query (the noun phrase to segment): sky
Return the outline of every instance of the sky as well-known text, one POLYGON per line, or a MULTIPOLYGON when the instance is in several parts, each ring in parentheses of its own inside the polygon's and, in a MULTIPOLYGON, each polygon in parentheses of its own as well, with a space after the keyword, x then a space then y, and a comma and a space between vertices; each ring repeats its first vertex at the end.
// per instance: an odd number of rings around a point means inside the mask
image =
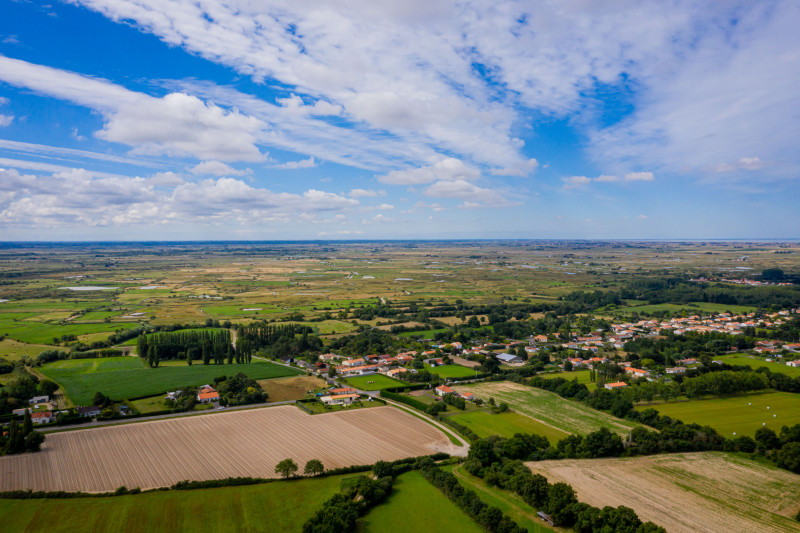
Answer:
POLYGON ((285 0, 77 0, 54 2, 0 0, 0 241, 398 239, 800 239, 800 1, 575 1, 285 0))

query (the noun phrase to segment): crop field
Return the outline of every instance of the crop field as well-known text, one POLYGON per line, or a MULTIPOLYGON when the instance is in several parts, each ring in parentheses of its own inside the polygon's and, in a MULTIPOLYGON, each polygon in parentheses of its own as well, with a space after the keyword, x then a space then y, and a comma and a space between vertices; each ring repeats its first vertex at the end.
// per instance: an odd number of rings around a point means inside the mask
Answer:
POLYGON ((623 420, 573 401, 563 399, 554 393, 510 382, 491 382, 454 387, 458 391, 470 391, 480 398, 487 400, 492 396, 498 403, 504 400, 515 412, 528 416, 545 425, 566 433, 584 435, 604 427, 623 435, 627 434, 636 424, 623 420))
POLYGON ((339 488, 343 475, 276 482, 249 486, 216 488, 199 490, 158 492, 105 498, 47 499, 21 500, 0 499, 0 521, 6 530, 33 533, 71 533, 77 531, 99 531, 111 533, 128 533, 135 530, 151 533, 173 533, 177 531, 207 531, 224 532, 261 531, 267 523, 273 531, 301 533, 303 525, 339 488))
POLYGON ((97 323, 81 324, 77 323, 53 324, 28 320, 10 320, 0 313, 0 333, 4 334, 13 339, 26 343, 37 344, 52 343, 54 338, 72 334, 77 336, 96 333, 107 333, 106 338, 116 330, 133 328, 138 325, 133 323, 97 323))
POLYGON ((395 478, 392 493, 386 501, 372 509, 360 522, 359 530, 368 533, 391 533, 451 531, 478 533, 485 531, 452 502, 440 491, 429 483, 419 472, 410 471, 395 478))
POLYGON ((526 463, 534 473, 541 473, 551 482, 567 482, 575 489, 579 500, 597 507, 623 505, 634 509, 642 520, 651 521, 666 528, 671 533, 705 533, 798 532, 798 522, 792 518, 800 509, 800 476, 773 466, 719 452, 659 455, 651 457, 547 461, 526 463))
POLYGON ((544 436, 553 444, 569 435, 562 431, 537 421, 530 417, 514 412, 494 414, 484 411, 475 411, 467 413, 452 415, 450 419, 469 428, 482 438, 492 435, 498 435, 509 438, 518 433, 528 434, 532 433, 544 436))
POLYGON ((705 314, 729 312, 734 313, 749 313, 756 310, 754 307, 725 304, 718 304, 706 302, 693 302, 686 304, 668 304, 638 305, 627 307, 619 308, 620 311, 627 313, 651 313, 664 311, 668 311, 672 313, 679 313, 685 310, 689 315, 698 314, 705 314))
POLYGON ((759 427, 767 427, 778 433, 783 425, 789 426, 800 423, 800 399, 796 394, 784 392, 766 392, 726 398, 702 399, 637 406, 638 411, 651 407, 668 416, 679 419, 686 423, 694 423, 711 426, 727 438, 731 438, 733 434, 753 436, 759 427))
POLYGON ((308 391, 312 391, 328 385, 324 380, 313 376, 300 375, 290 377, 258 380, 258 382, 267 393, 269 402, 303 399, 308 391))
POLYGON ((374 375, 361 376, 346 378, 344 381, 356 388, 369 391, 380 390, 387 388, 402 386, 408 383, 379 374, 372 374, 374 375))
POLYGON ((210 365, 177 363, 156 368, 147 368, 139 357, 111 357, 111 358, 93 359, 65 360, 47 364, 40 368, 41 373, 59 384, 64 390, 69 399, 77 405, 86 405, 90 403, 95 393, 99 391, 115 399, 125 399, 149 395, 153 395, 184 386, 194 386, 209 383, 216 377, 221 375, 230 376, 242 371, 253 379, 260 379, 289 376, 301 373, 299 370, 259 360, 248 364, 210 365))
POLYGON ((441 452, 451 453, 455 448, 443 432, 422 420, 393 407, 379 407, 311 416, 294 406, 278 406, 266 408, 225 412, 49 434, 40 453, 0 457, 0 491, 22 489, 100 492, 114 490, 120 486, 147 488, 168 486, 182 480, 202 480, 232 477, 275 477, 274 467, 281 459, 292 458, 301 466, 311 459, 320 459, 327 469, 441 452))
MULTIPOLYGON (((715 359, 721 360, 730 365, 744 365, 749 366, 754 369, 761 367, 765 367, 774 373, 781 373, 793 377, 800 376, 800 367, 793 367, 789 366, 784 363, 774 362, 767 362, 762 358, 746 355, 734 355, 728 356, 716 357, 715 359)), ((794 357, 800 358, 800 354, 794 357)))
POLYGON ((551 533, 555 530, 545 525, 543 521, 537 516, 537 510, 530 506, 516 493, 493 486, 487 485, 483 479, 473 476, 464 470, 463 465, 450 465, 441 468, 454 474, 457 478, 459 483, 466 489, 474 491, 484 503, 497 507, 530 533, 551 533))
POLYGON ((455 364, 441 366, 431 367, 427 364, 423 365, 429 372, 437 374, 444 379, 455 377, 460 377, 475 376, 477 372, 473 369, 455 364))

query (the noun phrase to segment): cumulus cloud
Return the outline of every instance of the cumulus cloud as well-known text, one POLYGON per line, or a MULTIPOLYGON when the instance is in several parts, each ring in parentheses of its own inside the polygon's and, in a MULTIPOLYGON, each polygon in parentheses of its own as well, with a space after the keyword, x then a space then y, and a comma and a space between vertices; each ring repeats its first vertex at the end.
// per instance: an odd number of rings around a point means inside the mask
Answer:
POLYGON ((14 116, 12 115, 4 115, 0 114, 0 127, 3 127, 8 126, 13 122, 14 116))
POLYGON ((653 172, 633 172, 625 174, 624 179, 627 181, 654 181, 655 179, 653 172))
POLYGON ((341 106, 331 104, 321 100, 308 104, 304 103, 303 98, 293 94, 287 98, 278 98, 277 102, 289 111, 296 114, 306 116, 306 115, 323 116, 339 115, 343 112, 341 106))
POLYGON ((711 172, 721 173, 728 172, 733 172, 741 170, 759 170, 765 167, 766 163, 757 157, 743 157, 732 163, 723 163, 702 169, 711 172))
POLYGON ((306 159, 297 161, 291 161, 276 165, 273 166, 273 168, 287 169, 294 169, 313 168, 317 166, 317 163, 314 157, 306 159))
POLYGON ((522 167, 518 167, 500 168, 490 169, 490 173, 493 175, 502 176, 514 176, 523 177, 528 175, 534 171, 539 166, 539 162, 534 158, 527 161, 522 167))
POLYGON ((190 173, 197 175, 233 176, 241 176, 249 174, 252 172, 250 169, 238 170, 224 163, 217 161, 203 161, 190 169, 190 173))
POLYGON ((445 198, 454 198, 461 199, 475 203, 494 206, 504 205, 508 203, 499 193, 490 189, 479 187, 464 180, 457 179, 448 181, 438 181, 424 189, 423 194, 430 197, 445 198))
POLYGON ((347 195, 354 198, 363 197, 377 197, 379 194, 379 192, 374 190, 370 190, 358 188, 356 189, 352 189, 347 195))
POLYGON ((564 183, 563 188, 568 189, 572 189, 581 187, 589 184, 592 180, 591 178, 584 176, 572 176, 568 177, 562 178, 562 182, 564 183))
POLYGON ((389 173, 378 178, 383 183, 399 185, 413 185, 429 183, 439 180, 441 181, 456 180, 462 181, 467 180, 476 180, 480 178, 481 174, 480 170, 467 165, 461 160, 453 158, 445 158, 432 165, 423 167, 404 170, 396 170, 389 173))

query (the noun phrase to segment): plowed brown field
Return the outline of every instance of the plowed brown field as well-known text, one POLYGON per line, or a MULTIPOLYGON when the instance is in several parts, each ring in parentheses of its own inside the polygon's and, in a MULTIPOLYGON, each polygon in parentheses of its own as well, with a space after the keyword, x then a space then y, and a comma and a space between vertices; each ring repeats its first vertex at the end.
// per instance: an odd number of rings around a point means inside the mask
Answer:
POLYGON ((526 463, 533 472, 545 475, 551 483, 562 481, 570 484, 576 491, 579 501, 598 507, 623 505, 634 509, 642 520, 651 521, 666 528, 669 533, 708 533, 797 532, 800 528, 792 517, 800 510, 800 475, 744 458, 717 452, 705 452, 618 459, 561 460, 526 463))
POLYGON ((0 458, 0 491, 22 489, 100 492, 112 491, 121 486, 147 488, 168 486, 182 480, 203 480, 242 476, 275 477, 274 467, 281 460, 292 457, 302 469, 308 459, 320 459, 327 469, 429 454, 439 451, 450 452, 454 447, 442 432, 418 418, 392 407, 378 407, 310 416, 293 405, 187 417, 49 434, 40 452, 0 458))

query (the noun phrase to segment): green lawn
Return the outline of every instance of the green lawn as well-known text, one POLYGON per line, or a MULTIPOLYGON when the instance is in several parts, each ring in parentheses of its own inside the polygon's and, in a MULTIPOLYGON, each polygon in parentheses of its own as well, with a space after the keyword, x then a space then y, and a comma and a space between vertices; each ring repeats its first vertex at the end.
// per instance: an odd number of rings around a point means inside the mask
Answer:
POLYGON ((590 370, 586 369, 587 370, 580 370, 565 372, 540 374, 537 376, 546 379, 562 378, 571 381, 577 378, 578 383, 585 384, 590 391, 596 389, 596 384, 590 380, 590 370))
MULTIPOLYGON (((765 367, 774 373, 781 373, 793 377, 800 376, 800 367, 794 367, 788 366, 784 363, 774 362, 768 362, 759 357, 746 355, 732 355, 728 356, 716 357, 715 359, 721 360, 730 365, 747 365, 754 369, 761 367, 765 367)), ((794 356, 790 356, 790 360, 796 358, 800 358, 800 354, 794 356)))
POLYGON ((241 371, 246 373, 251 379, 262 379, 294 375, 302 373, 302 371, 263 361, 255 361, 249 364, 213 365, 195 364, 191 366, 183 364, 170 365, 157 368, 147 368, 138 357, 112 357, 114 358, 70 360, 59 361, 42 366, 40 371, 49 378, 61 385, 70 399, 76 404, 85 405, 91 402, 95 393, 99 391, 115 399, 124 399, 141 396, 157 394, 183 386, 210 383, 214 377, 224 375, 229 376, 241 371))
POLYGON ((485 531, 463 512, 440 491, 427 482, 419 472, 412 471, 401 475, 395 479, 391 495, 385 502, 375 507, 364 517, 360 520, 359 530, 368 533, 448 532, 471 533, 480 533, 485 531))
POLYGON ((166 410, 167 408, 164 402, 165 398, 165 394, 157 394, 159 395, 152 396, 129 402, 129 406, 137 410, 139 413, 144 414, 166 410))
POLYGON ((24 500, 0 500, 0 522, 4 531, 55 533, 81 531, 166 533, 208 531, 220 532, 261 531, 301 532, 303 524, 338 490, 342 475, 321 478, 284 481, 250 486, 181 491, 156 492, 137 495, 101 498, 46 499, 24 500))
POLYGON ((800 398, 797 394, 782 392, 767 392, 733 397, 654 404, 636 407, 639 411, 652 407, 664 415, 679 419, 686 423, 696 423, 712 427, 729 439, 733 434, 754 436, 756 430, 763 425, 779 433, 782 426, 789 426, 800 423, 800 398))
POLYGON ((367 390, 371 391, 376 390, 381 390, 387 388, 407 385, 407 383, 402 381, 387 377, 380 374, 372 374, 374 375, 351 377, 344 380, 353 387, 363 390, 367 390))
POLYGON ((8 313, 0 313, 0 334, 5 334, 9 337, 22 342, 34 344, 52 343, 54 337, 60 337, 64 335, 80 335, 96 333, 112 333, 116 330, 137 327, 136 323, 101 323, 81 324, 77 323, 59 324, 40 323, 32 320, 13 320, 8 313))
POLYGON ((569 435, 564 432, 546 425, 527 416, 514 412, 492 414, 485 411, 475 411, 467 413, 463 413, 450 416, 449 419, 468 427, 480 437, 484 438, 494 434, 509 438, 518 433, 528 434, 532 433, 544 436, 553 444, 569 435))
POLYGON ((463 377, 476 375, 476 370, 455 364, 433 367, 427 364, 424 364, 424 368, 428 370, 429 372, 437 374, 442 378, 463 377))
POLYGON ((16 361, 20 360, 22 356, 26 355, 33 358, 43 351, 54 348, 52 346, 37 344, 32 344, 22 343, 13 339, 7 338, 0 341, 0 357, 4 358, 10 361, 16 361))
POLYGON ((609 414, 591 408, 576 401, 564 399, 554 393, 519 384, 507 382, 487 382, 455 387, 457 391, 470 391, 485 400, 493 396, 497 402, 504 401, 516 412, 527 416, 566 433, 584 435, 604 427, 625 436, 637 424, 614 417, 609 414))
POLYGON ((537 510, 529 505, 519 496, 513 492, 504 490, 497 487, 490 487, 481 479, 466 472, 461 465, 451 465, 442 468, 456 475, 460 484, 466 489, 473 490, 484 503, 498 508, 506 514, 522 527, 531 533, 551 533, 555 531, 544 524, 536 515, 537 510))

